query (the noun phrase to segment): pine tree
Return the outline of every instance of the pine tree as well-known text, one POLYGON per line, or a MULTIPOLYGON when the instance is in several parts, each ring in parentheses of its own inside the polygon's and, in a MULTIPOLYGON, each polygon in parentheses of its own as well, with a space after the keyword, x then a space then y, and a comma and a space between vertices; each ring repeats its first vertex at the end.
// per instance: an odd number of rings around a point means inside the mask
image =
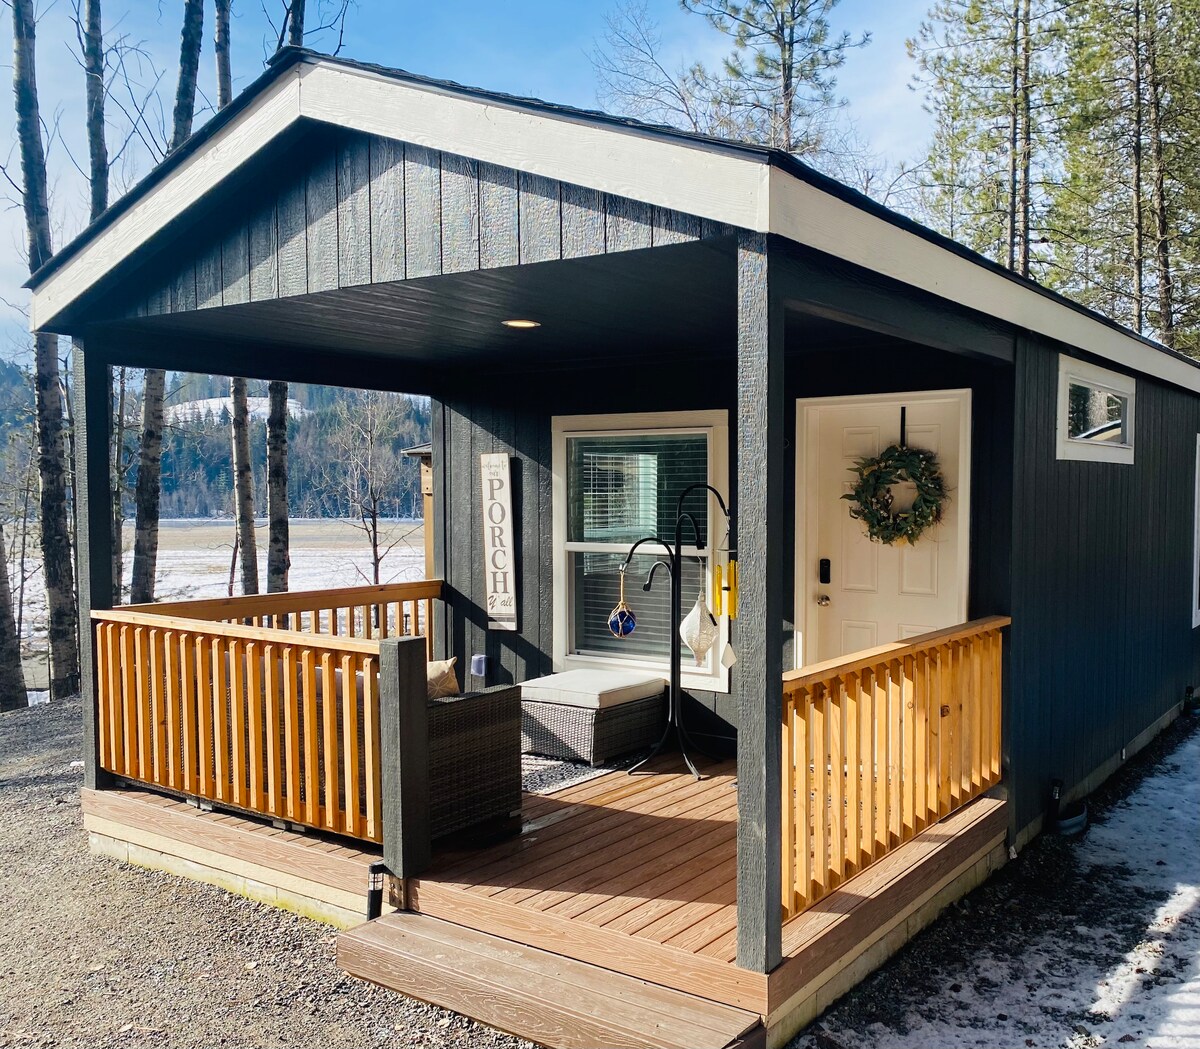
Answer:
POLYGON ((1054 135, 1048 100, 1063 27, 1057 11, 1042 0, 939 0, 908 44, 909 54, 916 60, 935 128, 920 194, 926 221, 985 255, 1026 276, 1038 268, 1037 246, 1045 203, 1044 187, 1051 160, 1049 151, 1054 135))

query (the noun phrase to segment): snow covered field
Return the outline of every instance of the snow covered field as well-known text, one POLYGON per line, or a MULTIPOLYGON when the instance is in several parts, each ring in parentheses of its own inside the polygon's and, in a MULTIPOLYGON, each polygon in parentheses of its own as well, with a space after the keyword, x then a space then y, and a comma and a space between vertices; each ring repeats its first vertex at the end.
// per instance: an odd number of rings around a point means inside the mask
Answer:
POLYGON ((1150 1049, 1200 1049, 1200 734, 1193 718, 1184 723, 1192 731, 1125 797, 1114 801, 1078 842, 1046 837, 955 909, 792 1043, 792 1049, 958 1049, 962 1047, 1068 1049, 1125 1045, 1150 1049))
MULTIPOLYGON (((234 532, 233 521, 168 520, 161 523, 156 592, 160 600, 224 596, 228 591, 234 532)), ((290 525, 291 565, 289 582, 291 590, 310 590, 365 585, 372 580, 370 550, 364 533, 347 520, 296 519, 290 525)), ((40 565, 27 558, 30 575, 26 585, 25 606, 21 634, 27 653, 27 685, 31 688, 45 688, 44 640, 46 633, 47 611, 40 565)), ((396 543, 381 564, 381 582, 416 580, 425 577, 422 522, 398 521, 386 523, 384 544, 396 543)), ((257 531, 260 582, 265 590, 267 532, 265 522, 257 531)), ((133 530, 127 525, 124 540, 124 578, 127 589, 132 562, 133 530)), ((240 591, 240 571, 235 574, 235 593, 240 591)), ((17 580, 15 566, 10 566, 10 579, 17 580)))

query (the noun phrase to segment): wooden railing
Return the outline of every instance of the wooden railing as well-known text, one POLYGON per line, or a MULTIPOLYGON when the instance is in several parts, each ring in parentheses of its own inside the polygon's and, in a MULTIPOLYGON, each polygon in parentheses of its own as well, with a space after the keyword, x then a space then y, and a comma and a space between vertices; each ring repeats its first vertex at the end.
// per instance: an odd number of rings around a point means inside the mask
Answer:
POLYGON ((441 594, 440 580, 389 586, 135 606, 93 613, 98 691, 99 765, 118 776, 271 817, 375 842, 382 841, 379 697, 379 638, 429 632, 433 599, 441 594))
POLYGON ((782 900, 785 919, 800 913, 850 877, 999 782, 1001 772, 1001 630, 1011 622, 1007 617, 992 617, 784 674, 782 900))
POLYGON ((441 596, 441 580, 423 580, 329 590, 299 591, 126 606, 129 611, 288 630, 322 635, 374 639, 404 635, 425 636, 428 640, 428 655, 432 658, 432 632, 429 628, 432 618, 433 602, 441 596))

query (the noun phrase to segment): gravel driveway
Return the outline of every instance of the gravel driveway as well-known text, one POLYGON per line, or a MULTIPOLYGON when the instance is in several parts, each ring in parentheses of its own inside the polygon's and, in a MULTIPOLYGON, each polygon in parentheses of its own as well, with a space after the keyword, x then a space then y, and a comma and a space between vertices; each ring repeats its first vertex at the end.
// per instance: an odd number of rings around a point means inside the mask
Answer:
POLYGON ((529 1045, 440 1009, 412 1001, 344 976, 334 964, 334 931, 329 927, 196 883, 90 856, 78 803, 83 771, 70 765, 81 756, 79 703, 71 701, 0 714, 0 950, 0 1047, 51 1046, 123 1047, 442 1046, 499 1049, 529 1045))

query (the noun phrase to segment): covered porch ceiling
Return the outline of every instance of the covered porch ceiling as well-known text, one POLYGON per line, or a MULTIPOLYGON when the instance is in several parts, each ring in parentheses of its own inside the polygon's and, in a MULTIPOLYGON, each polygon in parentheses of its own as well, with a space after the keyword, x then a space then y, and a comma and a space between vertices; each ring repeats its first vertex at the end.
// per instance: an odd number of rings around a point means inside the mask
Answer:
POLYGON ((116 362, 264 377, 286 377, 293 363, 324 358, 337 373, 325 381, 346 383, 355 361, 414 366, 406 374, 433 377, 462 370, 573 368, 591 362, 636 364, 734 356, 736 337, 736 280, 732 237, 638 251, 360 286, 301 296, 96 323, 86 331, 85 342, 103 341, 116 362), (509 329, 500 322, 515 318, 535 320, 541 326, 526 330, 509 329))

